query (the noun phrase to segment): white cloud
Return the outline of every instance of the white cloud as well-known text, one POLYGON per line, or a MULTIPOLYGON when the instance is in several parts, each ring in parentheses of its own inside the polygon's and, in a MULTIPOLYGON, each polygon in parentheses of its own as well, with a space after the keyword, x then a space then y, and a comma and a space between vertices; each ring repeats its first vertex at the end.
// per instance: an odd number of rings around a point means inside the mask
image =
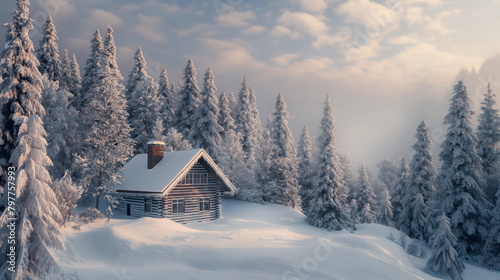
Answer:
POLYGON ((300 37, 300 33, 296 32, 292 32, 291 30, 286 27, 278 25, 272 29, 270 33, 272 36, 279 37, 289 37, 293 39, 297 39, 300 37))
POLYGON ((252 11, 241 12, 233 11, 221 15, 216 17, 216 21, 218 22, 220 26, 227 27, 245 27, 250 25, 250 22, 255 20, 256 16, 252 11))
POLYGON ((282 25, 295 31, 308 34, 314 37, 321 35, 328 31, 328 27, 325 23, 322 18, 312 15, 308 13, 300 12, 293 12, 287 11, 278 18, 277 22, 282 25))
POLYGON ((244 30, 243 29, 243 33, 247 35, 260 34, 264 33, 267 29, 263 26, 254 25, 249 27, 244 30))
POLYGON ((102 27, 111 26, 116 27, 122 24, 123 20, 118 16, 110 12, 98 9, 94 9, 89 12, 88 18, 87 16, 86 20, 87 24, 91 26, 102 27))
POLYGON ((167 40, 167 36, 163 33, 166 25, 165 21, 162 17, 148 16, 140 14, 137 16, 138 24, 133 27, 134 31, 141 36, 153 42, 158 43, 165 43, 167 40))
POLYGON ((326 0, 299 0, 299 2, 302 8, 303 9, 310 12, 319 12, 323 11, 327 8, 328 4, 326 0))
POLYGON ((340 31, 333 35, 326 35, 328 34, 318 36, 314 42, 313 43, 313 47, 318 48, 320 48, 324 46, 333 46, 346 42, 350 40, 352 36, 352 31, 351 29, 346 27, 342 27, 340 31))
POLYGON ((343 3, 337 7, 336 12, 338 15, 345 16, 347 22, 353 22, 358 23, 364 25, 370 25, 376 23, 382 26, 386 26, 388 24, 397 22, 398 18, 398 14, 399 10, 395 9, 391 6, 385 6, 381 4, 367 0, 350 0, 343 3))
POLYGON ((294 53, 288 53, 290 54, 285 54, 273 57, 270 59, 271 61, 272 62, 279 65, 284 65, 288 64, 292 61, 296 59, 298 56, 298 54, 294 53))

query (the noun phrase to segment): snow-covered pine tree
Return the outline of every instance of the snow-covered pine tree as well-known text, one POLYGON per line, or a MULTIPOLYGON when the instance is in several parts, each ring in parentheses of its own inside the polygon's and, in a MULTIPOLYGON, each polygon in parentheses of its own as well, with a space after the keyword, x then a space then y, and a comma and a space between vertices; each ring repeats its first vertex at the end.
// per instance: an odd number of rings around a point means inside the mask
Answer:
POLYGON ((478 141, 476 150, 482 161, 483 172, 486 182, 484 191, 486 197, 491 203, 495 203, 495 195, 500 177, 500 118, 499 111, 496 107, 495 94, 488 83, 488 89, 481 106, 481 113, 479 116, 479 124, 477 130, 478 141))
POLYGON ((298 153, 297 153, 299 162, 298 171, 299 175, 298 178, 300 187, 299 194, 301 198, 301 205, 304 213, 307 213, 307 210, 309 203, 312 198, 312 190, 315 177, 315 169, 313 156, 314 152, 313 149, 314 145, 309 133, 307 126, 302 129, 298 149, 298 153))
MULTIPOLYGON (((390 191, 391 203, 393 207, 394 220, 396 223, 396 228, 401 230, 402 226, 399 218, 400 217, 403 205, 403 199, 406 189, 409 173, 409 167, 407 161, 404 156, 401 160, 397 175, 398 178, 396 182, 393 187, 389 189, 390 191)), ((402 223, 406 221, 401 221, 402 223)))
POLYGON ((192 131, 195 125, 195 121, 194 114, 197 108, 201 102, 200 90, 197 84, 196 75, 196 70, 192 59, 189 59, 185 68, 184 71, 183 85, 179 93, 180 95, 180 100, 178 106, 179 110, 177 110, 175 126, 178 131, 183 134, 184 138, 188 140, 193 144, 191 137, 192 131))
POLYGON ((77 206, 77 203, 81 197, 83 192, 83 188, 74 184, 70 175, 67 170, 63 175, 52 184, 52 188, 57 198, 58 203, 57 206, 62 215, 62 225, 64 226, 66 222, 70 221, 70 218, 73 213, 73 209, 77 206))
POLYGON ((386 187, 386 188, 390 188, 396 183, 397 179, 397 173, 398 167, 396 163, 392 160, 390 159, 382 159, 377 165, 379 173, 378 174, 378 178, 382 184, 383 183, 386 187))
POLYGON ((67 49, 63 49, 63 54, 61 58, 61 69, 60 73, 59 84, 60 88, 64 89, 70 93, 68 84, 69 85, 71 77, 71 63, 67 49))
POLYGON ((454 280, 459 280, 463 279, 461 275, 465 268, 464 264, 460 261, 455 247, 457 244, 457 239, 451 231, 449 218, 444 214, 439 216, 437 221, 438 227, 434 234, 433 238, 434 242, 432 247, 433 249, 432 255, 426 263, 427 268, 436 273, 443 275, 449 275, 454 280))
POLYGON ((222 92, 219 97, 219 123, 222 128, 221 136, 223 139, 227 131, 236 129, 235 128, 235 121, 233 117, 233 113, 231 109, 231 105, 229 100, 225 92, 222 92))
POLYGON ((158 96, 160 100, 161 104, 161 108, 160 112, 163 123, 163 127, 165 131, 169 129, 174 126, 177 102, 177 96, 171 87, 168 76, 166 68, 163 68, 159 78, 158 87, 158 96))
POLYGON ((269 172, 271 185, 276 186, 271 191, 271 202, 294 208, 299 208, 300 204, 298 176, 298 169, 297 154, 295 146, 295 142, 291 131, 288 126, 289 116, 286 103, 282 94, 279 94, 275 105, 275 110, 273 113, 269 127, 271 141, 273 150, 271 158, 271 164, 269 172))
POLYGON ((39 49, 36 51, 36 55, 40 63, 38 67, 39 70, 42 75, 46 74, 51 81, 62 81, 61 68, 61 64, 58 45, 56 41, 58 40, 56 28, 50 15, 48 15, 47 19, 43 27, 42 35, 42 39, 39 44, 39 49))
POLYGON ((350 211, 350 217, 353 223, 356 224, 360 222, 360 219, 358 205, 355 199, 351 199, 349 213, 350 211))
POLYGON ((488 89, 481 106, 481 113, 479 116, 479 123, 477 131, 477 136, 478 140, 477 147, 477 154, 481 157, 483 170, 485 176, 489 176, 494 174, 500 172, 500 119, 499 110, 495 107, 496 103, 495 98, 495 94, 488 83, 488 89))
MULTIPOLYGON (((80 100, 81 98, 81 94, 82 82, 80 72, 80 68, 75 54, 74 53, 70 62, 70 79, 67 84, 68 90, 69 92, 73 94, 73 100, 80 100)), ((72 104, 74 103, 73 101, 72 104)))
POLYGON ((248 167, 244 161, 244 155, 241 144, 241 136, 233 130, 228 130, 222 143, 220 151, 221 151, 219 158, 219 165, 222 170, 235 186, 237 190, 235 195, 237 199, 262 203, 262 194, 257 184, 253 170, 248 167))
POLYGON ((498 190, 496 194, 496 206, 493 211, 493 217, 490 223, 490 229, 483 252, 483 263, 488 267, 493 269, 500 270, 500 181, 497 188, 498 190))
POLYGON ((237 130, 243 138, 242 143, 243 150, 245 154, 245 158, 248 165, 252 168, 255 163, 257 150, 261 140, 261 124, 258 110, 256 104, 256 98, 255 93, 249 86, 245 77, 242 84, 242 87, 239 93, 235 119, 236 121, 237 130))
POLYGON ((114 54, 101 54, 96 55, 101 61, 96 63, 98 68, 88 73, 94 73, 95 77, 88 76, 88 80, 94 81, 86 92, 86 101, 80 115, 83 131, 85 131, 82 141, 81 150, 76 163, 78 168, 83 173, 79 182, 84 188, 84 194, 93 196, 96 200, 96 208, 98 208, 100 196, 107 191, 107 187, 118 184, 122 178, 120 172, 125 164, 132 154, 132 149, 134 142, 130 137, 131 129, 127 121, 128 115, 126 110, 127 106, 123 94, 124 89, 115 70, 110 67, 117 62, 108 61, 116 58, 114 54))
POLYGON ((215 78, 212 71, 209 67, 205 74, 203 90, 201 94, 201 103, 196 110, 194 116, 194 120, 196 121, 192 130, 191 136, 195 147, 198 147, 203 149, 217 162, 220 147, 222 140, 220 133, 224 130, 219 124, 219 115, 218 100, 215 94, 216 89, 215 82, 215 78))
POLYGON ((43 84, 42 103, 45 109, 46 113, 43 118, 44 126, 47 133, 47 143, 48 141, 47 153, 54 165, 48 168, 53 178, 60 178, 67 170, 71 168, 73 161, 73 155, 76 151, 76 140, 74 136, 76 133, 75 127, 77 114, 76 110, 70 106, 69 100, 72 98, 71 94, 64 89, 59 87, 57 82, 51 81, 45 74, 42 80, 43 84))
POLYGON ((429 132, 427 126, 423 120, 417 128, 417 132, 415 136, 417 140, 413 146, 414 153, 410 163, 410 172, 407 181, 406 190, 403 197, 401 214, 399 217, 400 230, 412 238, 416 238, 422 240, 427 240, 426 221, 430 208, 430 201, 435 190, 434 186, 434 182, 436 175, 436 171, 433 162, 433 157, 431 152, 429 132))
POLYGON ((115 78, 119 80, 123 80, 123 77, 120 72, 117 64, 116 49, 116 47, 113 34, 113 29, 109 26, 108 26, 106 34, 103 45, 103 56, 107 56, 108 57, 104 59, 109 63, 109 67, 110 71, 115 78))
POLYGON ((163 131, 163 122, 160 114, 161 106, 157 86, 152 77, 147 72, 146 64, 141 48, 138 48, 134 56, 135 63, 134 67, 129 75, 129 79, 127 85, 127 95, 130 99, 128 100, 129 122, 132 129, 131 137, 135 141, 134 154, 147 152, 147 142, 161 138, 163 131))
POLYGON ((270 202, 272 198, 271 199, 272 189, 276 188, 272 183, 270 172, 271 168, 274 149, 270 134, 271 115, 269 115, 263 132, 261 138, 261 143, 257 155, 257 164, 254 169, 256 174, 257 181, 260 187, 262 198, 265 202, 270 202))
POLYGON ((442 150, 439 156, 443 163, 439 175, 439 196, 442 200, 438 205, 450 219, 452 230, 458 241, 457 250, 460 256, 469 256, 479 254, 483 246, 488 233, 490 214, 485 205, 489 204, 486 200, 482 190, 483 182, 481 161, 475 150, 477 139, 473 132, 471 120, 472 116, 471 103, 465 86, 461 80, 454 87, 454 91, 448 113, 445 117, 444 124, 449 125, 445 139, 441 145, 442 150))
POLYGON ((165 151, 169 152, 172 151, 177 151, 188 150, 192 149, 192 146, 190 142, 184 139, 182 134, 179 132, 173 127, 169 128, 166 134, 163 138, 163 142, 165 143, 165 151))
POLYGON ((374 218, 374 212, 372 209, 372 208, 369 203, 366 203, 361 210, 360 215, 360 222, 363 223, 373 223, 375 219, 374 218))
MULTIPOLYGON (((0 216, 0 278, 17 280, 51 278, 51 274, 58 271, 57 265, 49 252, 48 248, 60 248, 64 247, 59 235, 58 222, 63 218, 56 206, 57 202, 54 192, 50 186, 52 182, 47 169, 51 162, 46 153, 46 135, 41 118, 45 112, 41 102, 42 86, 41 75, 38 69, 39 62, 34 54, 34 47, 28 32, 33 28, 32 21, 29 17, 29 0, 17 0, 17 7, 13 12, 12 21, 6 25, 8 29, 5 47, 2 53, 0 70, 4 80, 0 86, 0 96, 4 129, 8 136, 2 145, 0 150, 9 152, 9 165, 5 170, 6 174, 5 182, 15 182, 15 196, 4 191, 3 202, 5 209, 0 216), (7 228, 7 224, 15 224, 16 232, 14 239, 15 245, 11 244, 7 245, 11 229, 7 228), (8 256, 11 250, 15 251, 16 261, 14 265, 15 273, 9 269, 8 256), (7 197, 15 198, 15 205, 6 205, 7 197)), ((10 191, 7 186, 5 190, 10 191)))
POLYGON ((236 121, 237 116, 236 112, 238 104, 238 103, 235 96, 234 92, 230 91, 231 92, 227 93, 227 96, 229 103, 230 110, 232 114, 233 119, 235 119, 236 121))
MULTIPOLYGON (((362 163, 362 165, 358 171, 358 188, 357 193, 355 198, 358 204, 360 213, 364 213, 362 211, 365 207, 367 203, 370 207, 366 209, 370 211, 371 218, 376 216, 375 206, 376 208, 375 195, 372 186, 367 173, 366 165, 362 163)), ((363 219, 363 214, 361 214, 361 219, 363 219)))
MULTIPOLYGON (((343 179, 345 182, 345 195, 346 197, 345 201, 348 202, 354 199, 356 192, 357 194, 358 182, 357 173, 354 168, 354 165, 348 155, 340 152, 339 155, 339 160, 341 167, 343 175, 343 179)), ((345 205, 349 208, 351 206, 345 205)))
POLYGON ((334 131, 334 121, 333 108, 328 97, 327 97, 320 129, 321 133, 318 142, 319 161, 318 162, 318 173, 313 190, 313 196, 308 211, 307 221, 312 225, 330 230, 340 230, 345 228, 356 229, 349 216, 344 211, 339 196, 339 192, 343 187, 342 173, 339 165, 337 148, 336 147, 336 137, 334 131))
POLYGON ((100 67, 102 52, 103 54, 104 49, 101 36, 99 30, 96 30, 92 39, 90 43, 91 43, 90 53, 86 63, 83 76, 81 80, 81 85, 80 94, 75 96, 73 100, 73 106, 79 111, 92 99, 91 95, 96 85, 98 77, 98 72, 100 67))
POLYGON ((378 223, 388 226, 393 227, 395 227, 395 222, 394 224, 392 209, 392 205, 390 201, 390 195, 388 190, 384 189, 382 192, 379 209, 380 209, 378 219, 378 223))

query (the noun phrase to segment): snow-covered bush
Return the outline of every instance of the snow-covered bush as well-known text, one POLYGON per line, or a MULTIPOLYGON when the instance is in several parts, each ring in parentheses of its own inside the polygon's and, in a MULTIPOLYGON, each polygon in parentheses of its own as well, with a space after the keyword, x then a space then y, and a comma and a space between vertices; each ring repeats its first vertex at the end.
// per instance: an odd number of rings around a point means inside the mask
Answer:
POLYGON ((94 208, 87 208, 79 214, 79 218, 82 224, 86 224, 95 222, 97 219, 101 219, 105 217, 98 209, 94 208))

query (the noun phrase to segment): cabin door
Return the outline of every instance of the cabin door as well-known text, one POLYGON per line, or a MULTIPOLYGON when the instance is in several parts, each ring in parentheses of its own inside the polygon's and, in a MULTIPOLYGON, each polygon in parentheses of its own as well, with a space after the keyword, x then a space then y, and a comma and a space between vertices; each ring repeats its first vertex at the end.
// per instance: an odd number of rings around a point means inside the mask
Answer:
POLYGON ((131 215, 131 204, 127 203, 126 208, 126 215, 129 216, 131 215))

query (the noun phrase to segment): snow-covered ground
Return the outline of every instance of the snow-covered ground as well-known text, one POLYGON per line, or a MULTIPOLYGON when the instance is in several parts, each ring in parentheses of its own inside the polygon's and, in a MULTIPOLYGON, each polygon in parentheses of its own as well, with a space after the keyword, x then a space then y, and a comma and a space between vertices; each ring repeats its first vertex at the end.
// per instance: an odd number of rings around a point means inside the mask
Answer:
MULTIPOLYGON (((103 221, 82 227, 80 232, 68 228, 64 229, 67 250, 57 254, 64 269, 76 279, 88 280, 197 279, 260 279, 318 279, 399 279, 440 279, 423 272, 426 259, 410 256, 396 243, 387 239, 391 232, 397 240, 400 233, 392 228, 374 224, 360 224, 355 232, 330 232, 310 226, 304 220, 304 216, 289 208, 272 204, 263 205, 232 200, 223 200, 223 218, 216 221, 183 225, 164 219, 145 218, 133 219, 117 215, 108 225, 103 221)), ((500 273, 467 264, 467 268, 464 274, 464 279, 500 279, 500 273)))

